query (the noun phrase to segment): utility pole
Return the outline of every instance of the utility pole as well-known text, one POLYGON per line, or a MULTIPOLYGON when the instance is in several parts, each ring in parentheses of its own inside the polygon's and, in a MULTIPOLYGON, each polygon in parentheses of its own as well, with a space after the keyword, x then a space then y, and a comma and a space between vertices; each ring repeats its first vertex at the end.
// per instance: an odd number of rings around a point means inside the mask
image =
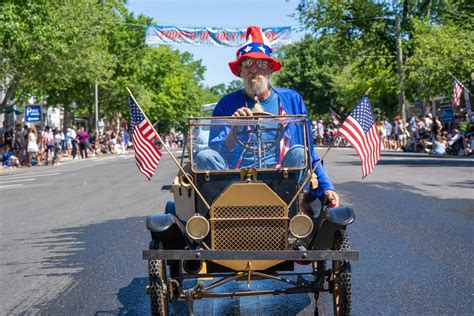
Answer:
POLYGON ((99 118, 98 97, 98 84, 96 81, 95 86, 95 125, 96 133, 98 133, 98 122, 99 118))
POLYGON ((405 107, 405 97, 403 85, 404 80, 403 65, 402 45, 401 36, 401 23, 400 18, 398 15, 396 18, 396 39, 397 59, 398 79, 399 101, 399 111, 403 122, 406 122, 405 107))

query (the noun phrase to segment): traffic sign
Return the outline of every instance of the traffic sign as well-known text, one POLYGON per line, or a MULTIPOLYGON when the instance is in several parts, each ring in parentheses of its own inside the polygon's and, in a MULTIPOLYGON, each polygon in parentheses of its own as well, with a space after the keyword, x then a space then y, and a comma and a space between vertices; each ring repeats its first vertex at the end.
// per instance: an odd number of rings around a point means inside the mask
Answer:
POLYGON ((41 122, 41 105, 27 105, 26 104, 24 114, 25 112, 25 122, 41 122))

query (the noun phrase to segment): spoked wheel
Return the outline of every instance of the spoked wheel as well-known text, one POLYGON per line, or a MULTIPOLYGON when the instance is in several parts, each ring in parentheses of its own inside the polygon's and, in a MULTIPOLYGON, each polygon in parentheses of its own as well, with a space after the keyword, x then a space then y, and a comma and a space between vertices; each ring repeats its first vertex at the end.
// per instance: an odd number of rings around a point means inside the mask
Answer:
MULTIPOLYGON (((351 272, 351 265, 349 261, 337 260, 332 261, 333 293, 333 297, 334 315, 351 315, 351 281, 352 277, 351 272)), ((336 232, 333 249, 346 251, 350 250, 350 245, 346 230, 340 230, 336 232)))
MULTIPOLYGON (((151 311, 152 315, 156 316, 160 316, 169 315, 169 299, 167 286, 167 282, 166 265, 164 260, 155 259, 151 259, 148 261, 149 279, 149 291, 151 306, 151 311)), ((150 250, 158 250, 160 247, 159 243, 152 241, 150 243, 150 250)))

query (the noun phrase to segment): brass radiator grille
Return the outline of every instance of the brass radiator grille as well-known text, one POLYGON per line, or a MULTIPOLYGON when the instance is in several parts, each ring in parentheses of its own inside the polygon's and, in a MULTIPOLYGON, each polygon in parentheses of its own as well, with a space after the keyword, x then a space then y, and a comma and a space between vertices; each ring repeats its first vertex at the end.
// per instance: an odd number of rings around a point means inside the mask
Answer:
POLYGON ((288 248, 288 209, 286 204, 266 185, 262 183, 246 183, 244 184, 234 184, 224 191, 211 207, 210 215, 211 229, 211 245, 212 249, 221 250, 283 250, 288 248))

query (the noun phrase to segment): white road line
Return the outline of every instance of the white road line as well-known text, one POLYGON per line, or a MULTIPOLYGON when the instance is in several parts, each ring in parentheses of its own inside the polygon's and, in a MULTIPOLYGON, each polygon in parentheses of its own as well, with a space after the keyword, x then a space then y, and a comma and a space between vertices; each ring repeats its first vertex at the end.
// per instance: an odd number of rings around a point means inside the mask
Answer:
POLYGON ((0 189, 15 187, 23 186, 23 184, 15 184, 11 185, 0 185, 0 189))
POLYGON ((26 174, 18 175, 4 176, 0 176, 0 180, 9 180, 20 179, 24 179, 34 177, 40 177, 47 176, 58 175, 63 174, 58 172, 59 173, 37 174, 26 174))
POLYGON ((33 181, 36 179, 34 178, 26 178, 24 179, 0 179, 0 184, 5 183, 16 182, 20 182, 33 181))

